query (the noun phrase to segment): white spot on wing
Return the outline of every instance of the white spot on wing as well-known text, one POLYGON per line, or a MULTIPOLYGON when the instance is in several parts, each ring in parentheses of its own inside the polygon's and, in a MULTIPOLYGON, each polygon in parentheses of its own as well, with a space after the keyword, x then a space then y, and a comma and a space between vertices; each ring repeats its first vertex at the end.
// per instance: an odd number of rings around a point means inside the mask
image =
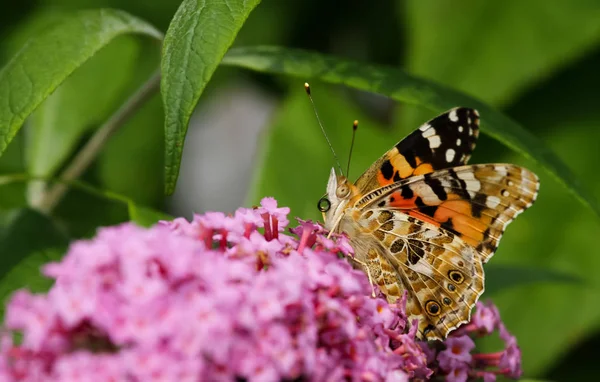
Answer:
MULTIPOLYGON (((473 247, 467 246, 466 246, 462 248, 461 253, 462 256, 464 260, 465 260, 469 263, 472 263, 474 255, 474 251, 473 247)), ((461 258, 455 257, 457 260, 457 261, 461 260, 459 259, 461 258)))
POLYGON ((431 266, 424 261, 420 260, 415 264, 410 266, 411 269, 416 272, 427 276, 432 276, 433 272, 431 266))
POLYGON ((505 197, 509 197, 510 195, 510 193, 506 190, 505 189, 502 193, 503 196, 505 197))
POLYGON ((488 196, 486 199, 486 206, 489 208, 495 208, 500 204, 500 200, 498 197, 494 196, 488 196))
POLYGON ((429 138, 428 137, 430 149, 431 148, 432 149, 438 148, 441 144, 441 140, 439 136, 436 135, 429 138))
POLYGON ((460 138, 458 138, 456 142, 456 145, 458 146, 462 145, 460 144, 462 143, 460 138))
POLYGON ((458 130, 461 134, 462 133, 464 129, 463 126, 458 126, 458 130))
POLYGON ((458 172, 457 175, 460 179, 465 180, 475 179, 473 172, 469 171, 460 171, 462 172, 458 172))
POLYGON ((452 110, 449 114, 449 118, 452 122, 456 122, 458 121, 458 117, 456 111, 457 110, 452 110))
POLYGON ((480 190, 481 188, 481 184, 479 180, 475 179, 474 174, 471 172, 460 172, 456 175, 465 182, 467 190, 476 192, 480 190))
POLYGON ((422 131, 424 131, 430 128, 431 126, 428 124, 424 124, 422 125, 418 128, 422 131))
POLYGON ((469 136, 471 136, 473 135, 473 130, 470 126, 469 128, 469 132, 468 130, 469 136))
POLYGON ((432 128, 429 128, 422 133, 422 135, 424 138, 428 138, 435 135, 436 133, 435 129, 431 127, 432 128))
POLYGON ((507 176, 507 168, 504 166, 494 166, 495 171, 503 176, 507 176))
POLYGON ((435 230, 427 229, 426 229, 423 234, 423 237, 426 239, 430 239, 435 238, 440 235, 440 232, 435 230))
POLYGON ((455 150, 454 150, 450 148, 450 149, 447 150, 445 156, 446 154, 446 161, 448 162, 452 162, 455 156, 455 150))
POLYGON ((449 188, 447 187, 452 187, 452 184, 449 179, 445 178, 441 178, 439 179, 442 186, 442 187, 449 188))
POLYGON ((474 191, 476 192, 480 190, 481 188, 481 183, 477 180, 466 180, 465 183, 468 190, 474 191))
POLYGON ((411 188, 415 194, 420 195, 424 204, 431 205, 436 205, 441 202, 430 186, 425 183, 416 183, 411 186, 411 188))

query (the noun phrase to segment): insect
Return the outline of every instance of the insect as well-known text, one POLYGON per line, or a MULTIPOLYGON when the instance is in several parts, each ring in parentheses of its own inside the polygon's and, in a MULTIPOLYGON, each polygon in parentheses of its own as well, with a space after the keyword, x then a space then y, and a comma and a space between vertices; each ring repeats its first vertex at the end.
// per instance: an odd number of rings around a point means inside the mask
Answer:
POLYGON ((527 169, 511 164, 483 164, 467 165, 479 133, 479 113, 473 109, 456 107, 425 123, 393 147, 373 164, 353 183, 332 168, 324 197, 319 200, 318 207, 323 214, 326 229, 332 232, 343 232, 347 234, 355 251, 355 265, 367 273, 371 282, 377 284, 389 302, 394 302, 408 291, 407 312, 410 323, 415 318, 419 319, 418 338, 428 340, 445 339, 448 334, 462 324, 469 321, 472 309, 484 290, 484 264, 491 258, 507 225, 519 214, 531 206, 537 196, 539 185, 538 177, 527 169))

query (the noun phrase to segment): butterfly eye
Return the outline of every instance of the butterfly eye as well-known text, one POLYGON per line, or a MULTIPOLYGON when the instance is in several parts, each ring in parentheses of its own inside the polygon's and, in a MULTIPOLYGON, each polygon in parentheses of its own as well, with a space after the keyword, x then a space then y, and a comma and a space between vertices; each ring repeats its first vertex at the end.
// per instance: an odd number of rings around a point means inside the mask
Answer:
POLYGON ((350 191, 350 190, 347 186, 343 185, 339 187, 338 187, 336 191, 336 196, 339 198, 344 198, 348 196, 350 191))
POLYGON ((330 210, 331 204, 329 200, 325 197, 322 197, 319 201, 317 206, 318 206, 319 211, 324 212, 326 212, 330 210))

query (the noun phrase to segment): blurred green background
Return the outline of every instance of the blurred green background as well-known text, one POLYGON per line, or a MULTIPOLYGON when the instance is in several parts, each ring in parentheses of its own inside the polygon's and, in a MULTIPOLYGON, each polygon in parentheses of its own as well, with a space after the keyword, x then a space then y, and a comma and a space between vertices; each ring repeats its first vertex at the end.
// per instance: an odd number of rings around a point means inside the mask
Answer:
MULTIPOLYGON (((267 44, 309 49, 367 62, 402 67, 412 73, 461 90, 500 109, 546 142, 570 167, 597 199, 600 195, 600 149, 600 1, 567 1, 387 0, 368 3, 355 0, 343 2, 264 0, 249 18, 237 38, 235 46, 267 44)), ((140 204, 190 218, 192 213, 213 210, 233 211, 237 206, 255 204, 262 196, 273 195, 297 217, 317 219, 316 202, 323 193, 329 170, 333 162, 302 87, 304 81, 258 74, 227 67, 218 70, 201 98, 186 141, 181 175, 175 196, 163 197, 163 111, 158 94, 110 140, 84 179, 97 187, 126 195, 140 204)), ((507 162, 525 165, 540 175, 542 188, 536 205, 510 225, 492 262, 561 270, 584 278, 585 285, 540 284, 508 290, 493 296, 509 329, 516 334, 523 351, 525 376, 565 381, 589 380, 596 375, 594 348, 600 347, 600 315, 598 218, 540 168, 485 136, 485 115, 481 115, 483 133, 470 163, 507 162)), ((60 152, 27 150, 41 139, 57 140, 75 149, 159 66, 160 50, 156 43, 134 37, 120 37, 92 58, 41 105, 0 160, 0 173, 28 172, 40 176, 53 176, 70 160, 60 152), (60 134, 47 125, 61 126, 60 134)), ((311 81, 319 114, 343 163, 347 155, 353 119, 360 120, 350 177, 354 178, 400 138, 434 115, 415 106, 394 103, 383 97, 311 81)), ((61 15, 79 9, 109 7, 121 9, 146 20, 165 31, 180 2, 163 0, 144 2, 120 0, 31 0, 3 4, 0 20, 0 61, 3 66, 32 34, 39 33, 61 15)), ((125 206, 73 189, 55 211, 56 217, 70 237, 89 237, 97 227, 128 220, 125 206)), ((0 187, 0 209, 6 212, 35 200, 37 184, 14 183, 0 187)), ((22 286, 38 282, 21 273, 12 276, 22 286)))

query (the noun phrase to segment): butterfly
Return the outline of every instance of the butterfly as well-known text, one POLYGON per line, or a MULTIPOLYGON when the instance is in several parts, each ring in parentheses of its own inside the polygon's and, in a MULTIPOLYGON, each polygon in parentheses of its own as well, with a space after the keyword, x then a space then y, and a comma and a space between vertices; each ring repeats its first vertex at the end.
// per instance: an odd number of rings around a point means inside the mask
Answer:
POLYGON ((332 168, 324 197, 319 200, 318 207, 323 214, 325 228, 331 232, 346 233, 355 252, 355 265, 367 273, 371 282, 376 284, 390 302, 395 302, 407 291, 407 315, 410 322, 418 318, 417 338, 427 340, 444 340, 451 331, 470 320, 471 311, 484 290, 484 264, 491 258, 507 225, 518 215, 532 205, 536 198, 539 187, 538 176, 525 168, 510 164, 467 164, 474 149, 479 132, 479 113, 474 109, 459 107, 450 110, 425 123, 397 144, 375 162, 353 183, 332 168))

